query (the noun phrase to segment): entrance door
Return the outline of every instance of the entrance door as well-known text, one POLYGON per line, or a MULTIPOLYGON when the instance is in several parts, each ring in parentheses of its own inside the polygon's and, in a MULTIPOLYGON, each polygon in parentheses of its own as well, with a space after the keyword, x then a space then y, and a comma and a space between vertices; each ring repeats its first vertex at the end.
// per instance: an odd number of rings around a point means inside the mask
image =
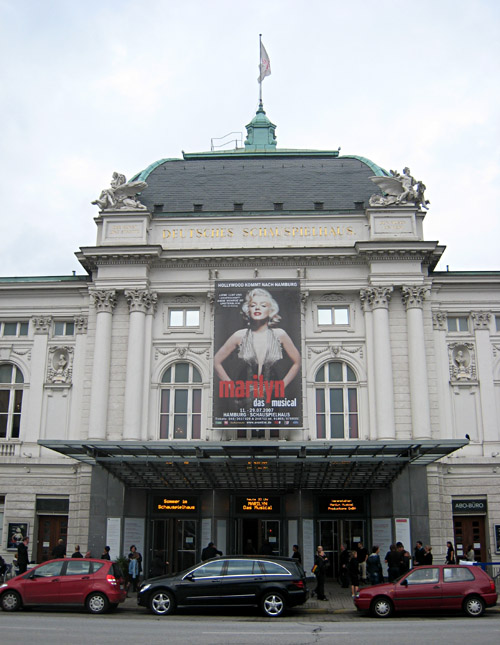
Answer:
POLYGON ((487 561, 486 555, 485 532, 485 520, 484 516, 454 516, 454 535, 457 557, 465 556, 468 545, 472 545, 474 549, 475 560, 479 562, 483 562, 487 561))
POLYGON ((329 561, 327 569, 327 576, 338 578, 339 574, 339 566, 340 544, 345 543, 348 550, 352 550, 356 548, 359 541, 365 543, 365 520, 348 520, 338 519, 336 520, 319 520, 318 533, 319 540, 317 544, 322 546, 329 561))
POLYGON ((197 520, 191 519, 184 519, 168 518, 170 519, 152 520, 151 526, 152 530, 150 560, 157 553, 163 562, 167 562, 170 564, 166 567, 166 573, 180 571, 196 563, 197 543, 197 520))
POLYGON ((254 553, 272 555, 276 556, 281 555, 281 524, 280 520, 253 518, 242 518, 236 520, 235 543, 234 553, 239 554, 250 554, 254 553))
POLYGON ((50 559, 52 550, 56 545, 58 540, 62 539, 67 547, 68 516, 55 515, 51 516, 39 516, 38 521, 37 564, 50 559))

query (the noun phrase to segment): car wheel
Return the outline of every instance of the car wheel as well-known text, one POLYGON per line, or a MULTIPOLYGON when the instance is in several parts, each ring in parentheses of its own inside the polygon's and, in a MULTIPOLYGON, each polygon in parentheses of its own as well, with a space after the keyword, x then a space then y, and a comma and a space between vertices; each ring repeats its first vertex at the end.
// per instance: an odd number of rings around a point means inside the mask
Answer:
POLYGON ((268 617, 279 617, 284 613, 285 609, 285 601, 283 596, 278 592, 273 591, 267 593, 262 597, 261 604, 261 608, 264 615, 268 617))
POLYGON ((161 590, 154 592, 150 595, 149 606, 152 613, 162 616, 172 614, 175 609, 175 600, 171 593, 165 590, 161 590))
POLYGON ((10 590, 2 594, 1 601, 1 606, 4 611, 16 611, 20 609, 21 605, 21 599, 18 593, 14 591, 10 590))
POLYGON ((99 592, 94 592, 87 597, 86 603, 86 607, 89 612, 93 614, 101 614, 107 611, 109 607, 109 602, 106 596, 99 592))
POLYGON ((392 602, 389 598, 382 596, 375 598, 371 605, 371 612, 375 617, 380 618, 386 618, 391 616, 394 611, 394 607, 392 602))
POLYGON ((463 606, 463 609, 466 615, 470 617, 480 617, 484 612, 485 608, 485 604, 483 600, 478 596, 470 596, 465 599, 463 606))

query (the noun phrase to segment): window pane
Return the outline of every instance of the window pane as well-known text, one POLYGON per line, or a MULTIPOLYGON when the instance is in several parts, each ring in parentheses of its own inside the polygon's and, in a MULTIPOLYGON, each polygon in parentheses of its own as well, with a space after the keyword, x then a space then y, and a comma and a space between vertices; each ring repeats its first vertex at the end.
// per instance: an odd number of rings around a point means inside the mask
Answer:
POLYGON ((29 324, 28 322, 22 322, 24 323, 20 323, 20 327, 19 334, 21 336, 28 336, 29 324))
POLYGON ((89 575, 90 571, 91 562, 85 561, 81 561, 77 559, 70 559, 67 563, 66 575, 89 575))
POLYGON ((347 379, 347 381, 352 382, 357 380, 356 376, 354 372, 350 367, 346 365, 347 379))
POLYGON ((48 563, 41 566, 35 570, 35 577, 45 577, 60 576, 62 568, 64 564, 64 561, 52 561, 48 563))
POLYGON ((8 411, 9 401, 10 395, 9 390, 0 390, 0 413, 7 413, 8 411))
POLYGON ((55 322, 54 331, 55 335, 59 336, 60 335, 64 335, 65 325, 65 323, 63 322, 55 322))
POLYGON ((183 439, 187 438, 187 415, 182 415, 176 414, 174 418, 174 439, 183 439))
POLYGON ((459 331, 464 332, 468 331, 468 321, 467 317, 461 317, 458 319, 459 327, 459 331))
POLYGON ((201 437, 201 415, 199 414, 194 414, 192 417, 192 438, 195 439, 200 439, 201 437))
POLYGON ((226 575, 230 576, 235 575, 252 575, 254 572, 254 567, 255 565, 257 575, 261 573, 257 562, 250 560, 247 561, 243 560, 228 560, 228 566, 226 575))
POLYGON ((329 306, 328 308, 322 307, 318 307, 318 325, 332 325, 333 321, 332 316, 332 310, 329 306))
POLYGON ((211 562, 204 565, 193 571, 194 578, 205 577, 216 577, 222 575, 222 568, 224 563, 223 559, 217 561, 211 562))
POLYGON ((160 416, 160 439, 168 439, 169 420, 169 416, 165 414, 160 416))
POLYGON ((335 388, 330 390, 330 412, 342 413, 344 408, 343 401, 343 390, 339 388, 335 388))
POLYGON ((172 371, 170 366, 164 373, 162 379, 162 383, 171 383, 172 375, 172 371))
POLYGON ((357 390, 353 388, 349 388, 348 391, 348 408, 350 413, 357 413, 357 390))
POLYGON ((316 390, 316 410, 319 414, 320 413, 325 411, 325 401, 324 392, 325 392, 323 388, 319 388, 317 389, 316 390))
POLYGON ((331 438, 344 438, 344 418, 342 414, 330 414, 331 428, 331 438))
POLYGON ((329 370, 329 374, 328 378, 330 382, 337 382, 343 380, 342 375, 342 363, 336 362, 331 362, 328 366, 329 370))
POLYGON ((334 309, 335 319, 335 324, 338 325, 345 325, 349 324, 349 309, 347 308, 336 308, 334 309))
POLYGON ((185 363, 177 363, 175 366, 175 383, 187 383, 189 380, 189 364, 185 363))
POLYGON ((174 413, 183 413, 187 412, 188 390, 183 389, 179 389, 175 391, 175 400, 174 413))
POLYGON ((193 393, 192 412, 195 413, 201 413, 201 389, 196 389, 192 391, 194 392, 193 393))
POLYGON ((317 438, 320 439, 324 439, 326 438, 326 434, 325 425, 326 427, 325 419, 325 415, 323 414, 317 414, 316 416, 317 438))
POLYGON ((324 366, 323 366, 317 371, 315 381, 318 382, 324 382, 325 378, 324 377, 324 366))
POLYGON ((68 335, 74 335, 74 323, 72 322, 67 322, 66 325, 65 334, 68 335))
POLYGON ((22 373, 19 369, 20 368, 14 368, 15 370, 15 383, 24 383, 24 379, 22 373))
POLYGON ((186 310, 186 326, 199 326, 199 310, 186 310))
POLYGON ((4 336, 14 336, 16 335, 17 327, 17 323, 4 323, 4 336))
POLYGON ((170 394, 170 390, 161 390, 161 413, 165 413, 164 414, 169 412, 170 394))
POLYGON ((447 322, 448 327, 448 331, 453 332, 457 331, 457 320, 456 318, 448 317, 447 322))
POLYGON ((183 313, 185 313, 181 310, 170 310, 170 320, 169 325, 175 327, 179 327, 184 325, 184 317, 183 313))
POLYGON ((14 394, 14 411, 15 413, 19 413, 21 412, 22 402, 22 397, 23 393, 22 390, 16 390, 14 394))
POLYGON ((358 423, 358 418, 357 414, 349 414, 349 438, 359 438, 358 423))
POLYGON ((0 365, 0 383, 11 383, 12 381, 12 365, 6 364, 2 364, 4 365, 0 365))
POLYGON ((7 418, 8 418, 6 414, 0 413, 0 438, 6 438, 7 434, 7 418))
POLYGON ((12 421, 12 425, 11 438, 16 439, 18 439, 20 435, 20 427, 21 415, 19 414, 14 414, 13 417, 12 421))
POLYGON ((196 383, 201 383, 202 381, 201 375, 199 371, 196 367, 193 366, 192 369, 192 381, 196 383))

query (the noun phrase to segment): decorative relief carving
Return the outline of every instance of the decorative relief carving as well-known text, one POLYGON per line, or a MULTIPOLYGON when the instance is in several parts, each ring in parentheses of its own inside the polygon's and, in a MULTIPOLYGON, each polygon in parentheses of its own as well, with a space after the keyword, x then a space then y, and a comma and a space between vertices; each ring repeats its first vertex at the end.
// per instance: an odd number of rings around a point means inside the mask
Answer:
POLYGON ((372 195, 369 200, 370 207, 384 207, 394 205, 399 205, 414 204, 428 210, 429 201, 425 199, 424 195, 426 187, 422 181, 416 181, 410 173, 410 169, 405 167, 402 174, 396 171, 390 170, 391 176, 374 176, 369 178, 385 193, 384 195, 376 194, 372 195))
POLYGON ((116 290, 93 290, 90 294, 94 305, 98 312, 105 312, 112 313, 114 308, 116 305, 116 290))
POLYGON ((463 343, 456 342, 448 345, 450 376, 451 383, 464 382, 477 381, 476 368, 476 362, 474 346, 472 343, 462 342, 463 343))
POLYGON ((319 346, 308 346, 308 358, 311 358, 311 354, 321 355, 319 354, 329 353, 331 356, 338 357, 342 355, 342 353, 355 354, 359 353, 361 359, 363 356, 363 346, 343 346, 330 343, 329 345, 319 346))
POLYGON ((318 301, 330 303, 331 302, 346 302, 346 298, 342 294, 332 293, 327 293, 318 298, 318 301))
POLYGON ((414 308, 422 308, 424 299, 428 293, 428 288, 423 286, 402 286, 402 296, 403 302, 407 309, 414 308))
POLYGON ((48 334, 50 330, 52 322, 52 318, 49 316, 42 316, 38 317, 32 317, 32 323, 34 330, 34 334, 48 334))
POLYGON ((63 347, 51 347, 49 350, 49 358, 47 374, 47 382, 53 384, 70 384, 72 379, 73 353, 74 351, 72 347, 65 346, 63 347))
POLYGON ((208 359, 209 357, 210 348, 208 347, 204 348, 200 347, 195 348, 187 346, 174 346, 176 347, 161 348, 159 347, 155 348, 155 360, 158 360, 160 355, 163 356, 168 356, 174 354, 181 358, 185 358, 189 353, 200 356, 203 355, 208 359))
POLYGON ((198 300, 194 297, 189 295, 180 295, 173 298, 172 302, 177 305, 188 304, 197 304, 198 300))
POLYGON ((372 309, 383 308, 388 308, 394 287, 390 286, 391 287, 369 287, 360 291, 360 298, 365 311, 372 309))
POLYGON ((157 293, 146 290, 126 290, 124 293, 128 303, 130 312, 138 311, 144 313, 153 312, 156 310, 157 302, 157 293))
POLYGON ((484 312, 478 311, 480 312, 472 312, 471 317, 473 321, 475 329, 489 329, 489 322, 492 315, 488 312, 484 312))
POLYGON ((88 323, 88 317, 86 316, 75 316, 74 320, 75 328, 75 333, 78 334, 83 334, 87 333, 88 323))
POLYGON ((213 306, 215 301, 215 296, 214 292, 210 291, 208 292, 207 293, 207 298, 210 306, 213 306))
POLYGON ((434 312, 432 315, 433 327, 435 330, 439 330, 446 331, 447 327, 447 314, 444 312, 434 312))

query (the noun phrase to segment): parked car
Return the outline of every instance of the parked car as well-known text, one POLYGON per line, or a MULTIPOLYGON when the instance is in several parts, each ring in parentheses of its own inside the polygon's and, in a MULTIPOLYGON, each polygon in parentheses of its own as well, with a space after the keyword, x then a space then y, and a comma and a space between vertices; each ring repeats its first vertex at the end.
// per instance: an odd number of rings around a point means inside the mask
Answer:
POLYGON ((399 578, 395 582, 366 587, 360 590, 354 601, 357 609, 370 611, 374 616, 381 618, 389 617, 396 611, 419 610, 462 610, 467 616, 478 617, 484 613, 485 608, 495 605, 497 601, 497 594, 494 582, 489 575, 478 566, 436 565, 434 566, 419 566, 399 578))
POLYGON ((300 563, 292 559, 261 556, 230 556, 210 559, 175 575, 157 577, 145 581, 141 584, 138 594, 138 604, 148 608, 152 613, 162 616, 172 614, 177 607, 193 607, 258 606, 266 617, 280 617, 286 609, 304 603, 307 598, 306 576, 300 563))
POLYGON ((115 563, 105 560, 82 558, 76 559, 58 559, 45 562, 14 578, 0 585, 0 605, 4 611, 15 611, 26 606, 84 606, 90 613, 99 614, 116 607, 125 600, 127 594, 121 570, 115 563))

